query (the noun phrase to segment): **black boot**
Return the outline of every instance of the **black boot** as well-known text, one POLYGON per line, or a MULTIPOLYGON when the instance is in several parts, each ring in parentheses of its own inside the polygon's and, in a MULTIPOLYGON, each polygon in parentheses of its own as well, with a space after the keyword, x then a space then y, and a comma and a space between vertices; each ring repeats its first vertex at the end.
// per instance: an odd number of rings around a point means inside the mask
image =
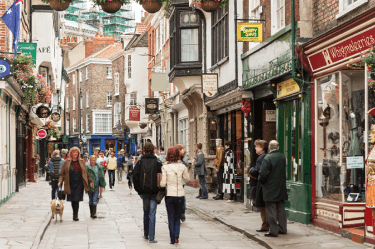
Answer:
POLYGON ((97 205, 93 205, 92 208, 92 216, 90 217, 94 218, 97 218, 96 211, 97 213, 97 205))
POLYGON ((79 221, 78 217, 79 203, 80 202, 72 202, 73 210, 73 220, 75 221, 79 221))
POLYGON ((93 213, 93 206, 91 205, 89 205, 90 211, 90 216, 92 219, 93 213))
POLYGON ((224 194, 219 194, 213 199, 218 200, 223 200, 223 198, 224 194))

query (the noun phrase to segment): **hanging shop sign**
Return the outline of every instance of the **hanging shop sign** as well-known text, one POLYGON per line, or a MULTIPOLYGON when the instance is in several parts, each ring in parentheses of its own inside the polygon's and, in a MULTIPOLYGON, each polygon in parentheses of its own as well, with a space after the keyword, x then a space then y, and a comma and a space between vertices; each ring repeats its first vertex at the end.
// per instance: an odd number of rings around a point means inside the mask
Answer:
POLYGON ((283 82, 277 84, 277 98, 285 97, 286 96, 296 93, 300 91, 299 85, 292 79, 290 79, 283 82))
POLYGON ((237 41, 240 42, 262 42, 262 23, 237 23, 237 41))
POLYGON ((140 121, 140 109, 136 107, 131 107, 133 108, 129 108, 129 121, 140 121))
POLYGON ((266 122, 276 122, 276 110, 266 110, 266 122))
POLYGON ((213 97, 218 91, 218 74, 202 74, 202 92, 208 97, 213 97))
POLYGON ((60 121, 61 117, 61 115, 57 112, 55 112, 51 114, 51 119, 52 121, 57 123, 58 122, 60 121))
POLYGON ((31 55, 33 64, 35 65, 36 63, 37 45, 37 43, 29 43, 19 42, 18 45, 18 50, 27 55, 31 55))
POLYGON ((37 133, 38 137, 41 139, 43 139, 47 137, 47 131, 44 129, 39 129, 37 133))
POLYGON ((308 61, 310 65, 313 72, 317 70, 337 64, 341 62, 345 63, 351 57, 358 55, 359 53, 367 50, 375 45, 375 27, 374 27, 366 31, 362 31, 355 36, 344 39, 340 42, 330 46, 323 49, 318 52, 308 56, 308 61))
POLYGON ((46 118, 50 116, 51 114, 51 110, 46 106, 43 105, 39 106, 36 110, 35 114, 40 118, 46 118))
POLYGON ((62 144, 66 144, 65 145, 69 144, 69 136, 65 135, 63 135, 62 138, 62 144))
POLYGON ((159 98, 145 98, 145 114, 157 114, 159 110, 159 98))
POLYGON ((7 79, 13 75, 13 63, 12 65, 11 61, 4 57, 0 57, 0 76, 1 80, 5 80, 7 79))
POLYGON ((87 138, 84 134, 82 137, 82 142, 85 143, 87 142, 87 138))

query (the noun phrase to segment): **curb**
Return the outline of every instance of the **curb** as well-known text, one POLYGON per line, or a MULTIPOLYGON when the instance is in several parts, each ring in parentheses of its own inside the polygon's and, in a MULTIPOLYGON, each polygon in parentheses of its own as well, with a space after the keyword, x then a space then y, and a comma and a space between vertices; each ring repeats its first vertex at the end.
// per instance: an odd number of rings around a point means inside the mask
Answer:
POLYGON ((45 233, 50 224, 52 219, 51 212, 52 211, 49 211, 45 220, 38 230, 37 234, 33 243, 32 248, 37 248, 42 240, 45 233), (48 218, 49 216, 49 220, 48 218))
POLYGON ((236 231, 237 232, 241 233, 247 237, 248 238, 258 243, 262 246, 268 249, 273 249, 268 243, 260 239, 255 235, 250 233, 243 229, 233 225, 231 225, 227 223, 221 219, 215 216, 212 216, 206 213, 200 209, 200 208, 193 205, 187 203, 187 207, 189 207, 191 211, 192 211, 198 214, 199 215, 200 214, 205 216, 212 220, 219 222, 228 227, 236 231))

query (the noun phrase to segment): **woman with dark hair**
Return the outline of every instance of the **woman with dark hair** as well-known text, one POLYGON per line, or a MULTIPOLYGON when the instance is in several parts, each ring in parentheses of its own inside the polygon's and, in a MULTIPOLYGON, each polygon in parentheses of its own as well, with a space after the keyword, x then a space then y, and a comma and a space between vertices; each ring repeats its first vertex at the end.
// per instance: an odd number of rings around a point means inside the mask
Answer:
POLYGON ((179 242, 180 226, 180 221, 183 210, 185 199, 185 195, 183 186, 182 181, 188 182, 189 178, 187 167, 181 163, 180 149, 176 147, 169 147, 167 151, 167 155, 166 159, 168 163, 162 166, 162 179, 160 183, 160 187, 167 187, 167 193, 165 199, 166 206, 168 215, 168 222, 170 234, 170 243, 174 244, 179 242))
MULTIPOLYGON (((177 144, 175 147, 179 150, 180 158, 181 162, 187 167, 189 166, 188 161, 187 151, 185 150, 185 146, 182 144, 177 144)), ((185 200, 184 203, 183 212, 181 216, 181 221, 184 222, 185 222, 186 218, 185 214, 186 206, 186 199, 184 196, 185 200)), ((182 181, 183 187, 187 184, 183 181, 183 183, 182 181)))
POLYGON ((223 179, 224 177, 223 184, 223 193, 231 194, 230 195, 230 199, 226 202, 233 202, 237 199, 235 183, 236 181, 235 175, 234 160, 234 154, 231 148, 231 146, 232 146, 230 141, 227 141, 225 145, 225 153, 224 170, 223 179))
POLYGON ((67 201, 71 202, 72 207, 73 211, 73 220, 78 221, 79 202, 83 200, 83 191, 85 190, 86 194, 89 190, 89 185, 92 189, 94 187, 93 182, 90 176, 87 171, 86 167, 83 161, 80 157, 80 151, 78 147, 74 147, 70 149, 69 154, 70 155, 69 159, 65 160, 61 167, 60 176, 59 180, 58 187, 61 187, 62 182, 64 182, 64 189, 63 193, 67 195, 67 201))

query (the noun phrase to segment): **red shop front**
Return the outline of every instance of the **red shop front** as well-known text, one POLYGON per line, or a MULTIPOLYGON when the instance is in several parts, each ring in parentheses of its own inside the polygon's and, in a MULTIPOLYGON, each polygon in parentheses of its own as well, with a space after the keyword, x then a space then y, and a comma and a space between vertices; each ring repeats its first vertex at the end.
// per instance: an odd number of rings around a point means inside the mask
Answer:
POLYGON ((371 243, 375 242, 375 235, 374 223, 371 210, 366 208, 366 184, 365 161, 373 145, 369 139, 371 125, 375 124, 375 119, 365 113, 375 106, 375 93, 373 88, 369 88, 368 82, 370 73, 367 68, 353 65, 361 60, 361 53, 368 52, 375 44, 375 12, 368 12, 350 22, 337 27, 329 32, 306 43, 297 49, 305 70, 309 72, 310 76, 312 103, 311 109, 312 153, 311 171, 312 179, 312 222, 316 225, 341 234, 344 229, 351 234, 356 234, 371 243))

